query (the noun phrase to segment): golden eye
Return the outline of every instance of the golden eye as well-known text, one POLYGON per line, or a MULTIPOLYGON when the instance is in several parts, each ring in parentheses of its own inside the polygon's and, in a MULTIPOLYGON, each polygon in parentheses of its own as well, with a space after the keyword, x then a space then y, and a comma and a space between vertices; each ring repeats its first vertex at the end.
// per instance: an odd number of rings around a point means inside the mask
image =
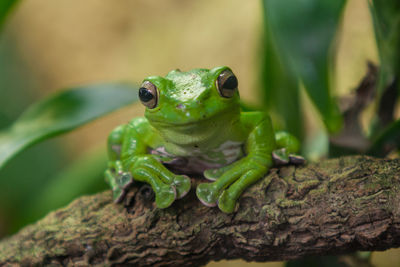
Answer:
POLYGON ((139 98, 143 105, 150 109, 152 109, 156 107, 157 106, 158 98, 157 88, 155 85, 148 81, 144 81, 139 91, 139 98))
POLYGON ((237 90, 238 86, 238 81, 235 75, 229 70, 224 70, 219 76, 216 82, 216 86, 218 90, 219 93, 222 97, 229 98, 233 96, 237 90))

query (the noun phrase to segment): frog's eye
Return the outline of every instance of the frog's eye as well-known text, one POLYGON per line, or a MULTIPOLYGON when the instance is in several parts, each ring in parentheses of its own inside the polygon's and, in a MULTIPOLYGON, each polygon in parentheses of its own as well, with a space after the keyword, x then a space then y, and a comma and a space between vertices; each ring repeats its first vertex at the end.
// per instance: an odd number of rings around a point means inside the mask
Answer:
POLYGON ((150 109, 152 109, 156 107, 157 105, 158 99, 157 89, 155 85, 148 81, 144 81, 139 91, 139 98, 143 105, 150 109))
POLYGON ((236 77, 232 72, 231 70, 224 70, 219 76, 216 82, 216 85, 220 95, 223 97, 228 98, 232 97, 237 90, 238 86, 238 81, 236 77))

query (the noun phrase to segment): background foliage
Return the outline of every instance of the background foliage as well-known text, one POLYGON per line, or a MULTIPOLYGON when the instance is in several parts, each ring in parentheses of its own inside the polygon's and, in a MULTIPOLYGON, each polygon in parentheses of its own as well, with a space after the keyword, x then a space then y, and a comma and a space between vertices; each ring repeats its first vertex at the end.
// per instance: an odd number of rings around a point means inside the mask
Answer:
MULTIPOLYGON (((54 139, 29 149, 31 145, 71 130, 111 111, 134 102, 136 98, 135 84, 148 75, 165 73, 178 67, 184 70, 199 67, 210 68, 219 65, 229 65, 239 77, 241 95, 247 106, 257 106, 270 112, 277 128, 287 128, 303 140, 303 153, 312 161, 323 157, 353 153, 365 153, 381 156, 397 156, 400 133, 397 110, 398 80, 400 73, 400 5, 394 0, 319 1, 315 0, 288 1, 270 0, 244 3, 240 1, 144 1, 124 0, 116 6, 112 0, 102 1, 88 0, 78 6, 66 0, 25 0, 15 6, 18 1, 7 0, 0 3, 0 88, 0 176, 0 236, 12 233, 25 224, 36 220, 51 210, 66 204, 72 199, 82 194, 93 193, 106 188, 102 175, 106 160, 104 140, 112 128, 142 113, 142 107, 134 105, 61 138, 54 139), (370 98, 365 100, 350 120, 344 104, 345 97, 353 101, 351 94, 365 72, 367 59, 380 64, 378 83, 369 90, 370 98), (360 146, 348 145, 350 136, 366 141, 360 146), (76 88, 54 94, 60 88, 76 88), (348 125, 357 125, 356 130, 350 131, 348 125), (122 85, 119 81, 131 81, 122 85)), ((338 265, 338 258, 323 258, 315 264, 329 263, 333 266, 338 265)), ((288 263, 288 266, 310 266, 310 261, 288 263)))

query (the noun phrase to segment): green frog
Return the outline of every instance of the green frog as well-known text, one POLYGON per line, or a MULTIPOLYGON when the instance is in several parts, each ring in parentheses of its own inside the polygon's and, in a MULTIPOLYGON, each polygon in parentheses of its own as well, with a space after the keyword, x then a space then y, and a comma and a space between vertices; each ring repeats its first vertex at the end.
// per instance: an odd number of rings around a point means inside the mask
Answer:
POLYGON ((152 76, 145 78, 139 90, 139 99, 146 108, 145 116, 132 119, 129 123, 119 126, 110 133, 108 141, 109 166, 105 173, 106 180, 112 188, 114 198, 117 203, 122 201, 133 182, 138 181, 149 184, 155 192, 155 201, 158 208, 167 208, 177 199, 183 198, 191 188, 191 180, 188 175, 201 174, 211 182, 200 183, 196 189, 196 194, 201 203, 210 207, 218 206, 221 211, 228 213, 235 211, 238 199, 244 190, 265 176, 273 164, 301 164, 305 161, 301 156, 294 154, 299 151, 299 141, 289 133, 282 131, 275 133, 269 116, 264 112, 241 112, 237 78, 229 67, 223 66, 210 69, 194 69, 184 73, 178 69, 170 72, 164 77, 152 76))

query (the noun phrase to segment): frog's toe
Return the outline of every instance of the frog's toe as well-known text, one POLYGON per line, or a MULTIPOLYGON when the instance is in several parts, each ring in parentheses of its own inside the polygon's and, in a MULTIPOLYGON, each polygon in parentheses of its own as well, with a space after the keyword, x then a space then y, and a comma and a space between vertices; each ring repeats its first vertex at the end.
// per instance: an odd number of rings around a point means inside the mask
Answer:
POLYGON ((294 154, 290 154, 289 156, 289 160, 290 164, 299 165, 305 164, 306 163, 306 159, 303 157, 299 155, 294 154))
POLYGON ((214 207, 217 205, 217 201, 219 194, 218 190, 217 190, 213 184, 214 183, 202 183, 197 186, 196 190, 196 194, 203 205, 210 207, 214 207))
POLYGON ((173 186, 175 186, 177 193, 177 199, 183 198, 190 190, 191 188, 191 180, 188 176, 184 175, 180 175, 175 177, 172 183, 173 186))
POLYGON ((287 153, 285 148, 281 148, 283 149, 278 149, 273 151, 272 154, 272 158, 274 162, 275 165, 287 165, 289 162, 289 157, 287 153))
POLYGON ((207 179, 211 181, 216 181, 219 177, 219 173, 218 169, 208 169, 203 172, 203 176, 207 179))
POLYGON ((119 187, 123 190, 125 190, 129 188, 133 182, 132 176, 127 172, 123 172, 123 173, 117 176, 116 182, 118 186, 119 187))
POLYGON ((174 186, 167 185, 163 185, 160 189, 156 191, 156 203, 157 207, 162 209, 165 208, 169 207, 174 201, 176 198, 176 194, 177 196, 176 190, 174 186))
POLYGON ((224 190, 222 194, 220 196, 218 200, 218 205, 219 209, 225 213, 231 213, 237 210, 238 209, 238 205, 236 199, 235 199, 230 196, 229 195, 228 191, 224 190))
POLYGON ((115 203, 121 203, 125 196, 125 190, 121 190, 120 188, 113 188, 112 192, 113 194, 113 199, 115 203))
POLYGON ((132 184, 133 182, 132 178, 129 173, 122 173, 121 175, 117 175, 111 171, 110 170, 106 170, 105 174, 106 180, 110 185, 112 189, 113 199, 115 203, 119 203, 123 200, 125 196, 127 191, 132 184))

